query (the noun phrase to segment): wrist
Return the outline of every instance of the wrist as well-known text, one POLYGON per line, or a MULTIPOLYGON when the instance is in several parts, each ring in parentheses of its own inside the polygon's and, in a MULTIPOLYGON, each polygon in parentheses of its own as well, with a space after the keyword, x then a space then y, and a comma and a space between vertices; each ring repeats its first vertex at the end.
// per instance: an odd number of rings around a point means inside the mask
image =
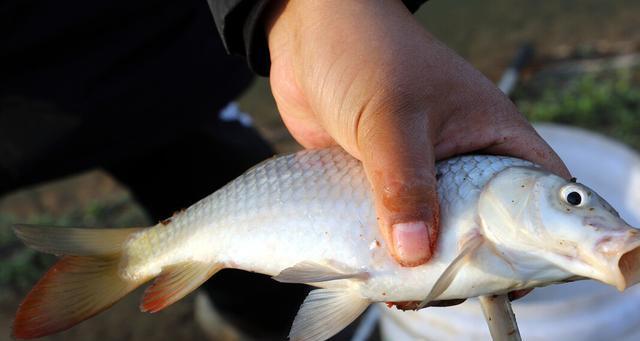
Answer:
POLYGON ((365 41, 369 39, 380 37, 391 28, 401 27, 406 28, 406 24, 413 25, 414 33, 416 27, 423 30, 405 6, 401 0, 383 0, 379 1, 361 0, 275 0, 271 4, 266 16, 265 23, 269 47, 273 55, 278 54, 277 50, 294 42, 301 48, 305 43, 311 44, 315 47, 320 47, 316 40, 322 39, 324 43, 333 41, 336 45, 349 46, 347 42, 365 41))

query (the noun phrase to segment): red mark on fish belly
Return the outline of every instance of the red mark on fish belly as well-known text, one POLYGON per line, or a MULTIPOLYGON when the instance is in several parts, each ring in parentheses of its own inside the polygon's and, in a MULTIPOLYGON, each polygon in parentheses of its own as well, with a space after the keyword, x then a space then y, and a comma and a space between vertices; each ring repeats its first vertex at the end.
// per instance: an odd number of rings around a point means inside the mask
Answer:
POLYGON ((395 306, 397 309, 402 310, 417 310, 421 302, 419 301, 404 301, 400 302, 386 302, 386 305, 390 308, 395 306))

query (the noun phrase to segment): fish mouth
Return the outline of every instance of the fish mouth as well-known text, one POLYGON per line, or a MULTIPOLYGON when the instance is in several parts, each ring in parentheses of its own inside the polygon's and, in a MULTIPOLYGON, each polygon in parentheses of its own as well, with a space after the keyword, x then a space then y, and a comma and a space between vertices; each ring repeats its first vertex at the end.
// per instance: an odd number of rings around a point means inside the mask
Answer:
POLYGON ((640 282, 640 241, 636 241, 633 245, 618 258, 617 263, 617 268, 618 272, 615 285, 618 290, 622 291, 627 288, 640 282))

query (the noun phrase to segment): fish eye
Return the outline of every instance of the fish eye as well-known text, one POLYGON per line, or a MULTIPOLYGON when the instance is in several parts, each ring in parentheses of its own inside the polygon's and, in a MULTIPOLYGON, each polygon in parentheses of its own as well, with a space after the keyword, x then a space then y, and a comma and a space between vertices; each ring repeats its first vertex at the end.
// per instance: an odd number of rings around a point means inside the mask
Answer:
POLYGON ((588 200, 588 195, 585 190, 574 184, 569 184, 560 190, 560 195, 562 199, 565 203, 575 207, 580 207, 585 205, 588 200))
POLYGON ((567 202, 575 206, 579 205, 580 204, 582 200, 581 195, 577 192, 573 191, 575 192, 570 192, 567 196, 567 202))

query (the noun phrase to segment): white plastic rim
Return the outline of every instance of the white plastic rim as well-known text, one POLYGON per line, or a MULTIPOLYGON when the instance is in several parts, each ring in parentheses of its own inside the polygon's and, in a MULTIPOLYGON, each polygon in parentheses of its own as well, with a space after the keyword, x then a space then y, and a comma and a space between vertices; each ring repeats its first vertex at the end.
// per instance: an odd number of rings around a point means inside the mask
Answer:
MULTIPOLYGON (((537 289, 513 305, 523 339, 528 341, 537 340, 551 341, 582 340, 640 340, 640 284, 621 293, 613 288, 594 281, 582 281, 537 289)), ((629 224, 640 228, 640 155, 627 146, 601 135, 578 128, 549 124, 538 124, 535 129, 559 154, 578 181, 587 184, 612 204, 629 224)), ((429 308, 416 312, 404 312, 381 305, 377 307, 381 312, 381 331, 383 339, 391 341, 418 340, 490 340, 490 335, 477 300, 469 300, 461 305, 444 308, 429 308)))

